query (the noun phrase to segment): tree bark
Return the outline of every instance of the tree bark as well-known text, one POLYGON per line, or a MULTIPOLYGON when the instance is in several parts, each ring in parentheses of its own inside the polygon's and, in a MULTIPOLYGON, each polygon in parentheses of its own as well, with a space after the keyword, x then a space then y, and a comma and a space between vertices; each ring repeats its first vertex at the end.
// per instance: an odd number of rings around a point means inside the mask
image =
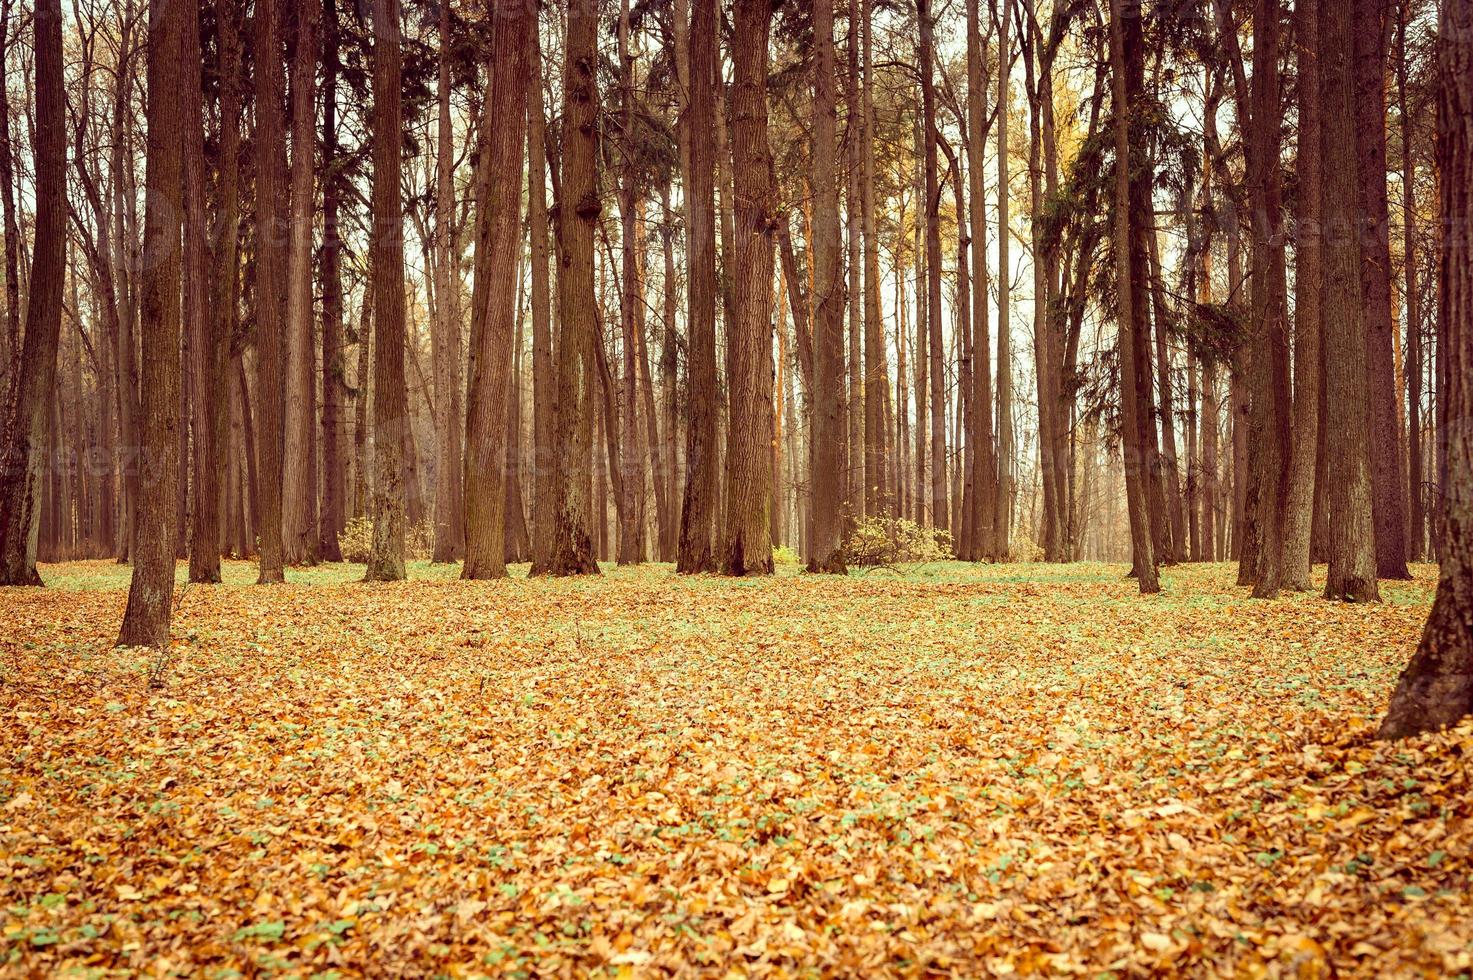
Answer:
POLYGON ((872 0, 862 0, 859 23, 863 33, 863 82, 861 112, 863 117, 861 134, 862 162, 861 204, 864 253, 864 359, 866 464, 866 511, 872 514, 893 512, 897 501, 890 488, 893 463, 888 452, 889 433, 884 408, 888 395, 888 362, 880 292, 881 279, 875 209, 874 105, 872 0))
POLYGON ((1012 514, 1014 439, 1013 425, 1010 308, 1011 263, 1010 248, 1008 129, 1008 98, 1012 51, 1009 39, 1009 3, 1002 2, 999 49, 997 118, 998 216, 997 347, 996 384, 997 468, 994 532, 990 556, 994 561, 1007 561, 1010 556, 1010 527, 1012 514))
POLYGON ((1361 275, 1360 218, 1361 199, 1356 137, 1355 86, 1351 52, 1352 14, 1349 4, 1322 2, 1319 7, 1320 97, 1322 112, 1322 210, 1324 222, 1324 294, 1322 299, 1327 399, 1337 409, 1337 419, 1327 427, 1330 546, 1326 598, 1353 601, 1379 601, 1374 537, 1367 367, 1367 334, 1364 321, 1361 275))
POLYGON ((1287 589, 1306 592, 1311 586, 1311 537, 1318 445, 1322 347, 1321 293, 1324 277, 1321 233, 1321 132, 1319 86, 1318 0, 1299 0, 1295 12, 1296 49, 1299 101, 1299 137, 1296 157, 1299 193, 1296 239, 1293 430, 1283 527, 1282 584, 1287 589))
MULTIPOLYGON (((434 417, 437 461, 435 488, 433 561, 451 563, 465 553, 464 474, 462 463, 462 418, 458 410, 460 382, 460 340, 459 311, 460 279, 457 269, 454 227, 454 148, 450 101, 451 18, 449 2, 441 2, 438 21, 436 173, 434 271, 435 319, 431 334, 435 411, 434 417)), ((520 172, 519 160, 514 168, 520 172)))
MULTIPOLYGON (((38 520, 52 397, 54 393, 63 303, 67 207, 66 186, 65 92, 63 74, 61 0, 39 0, 34 11, 35 129, 34 143, 36 220, 31 285, 23 337, 11 338, 19 343, 19 354, 7 399, 3 440, 0 444, 0 585, 41 585, 36 563, 34 530, 38 520)), ((151 117, 150 133, 167 121, 166 100, 160 100, 156 125, 151 117)), ((174 144, 174 184, 178 184, 178 144, 174 144)), ((167 632, 168 596, 163 598, 163 631, 167 632)), ((176 287, 178 283, 177 238, 173 265, 176 287)), ((170 536, 162 532, 162 547, 173 548, 170 536)), ((178 351, 174 355, 175 389, 177 393, 178 351)), ((179 309, 175 305, 173 325, 177 337, 179 309)), ((172 492, 164 498, 166 510, 174 505, 172 492)), ((173 456, 163 460, 172 477, 173 456)), ((166 437, 169 433, 161 428, 151 433, 166 437)), ((139 626, 153 626, 152 617, 139 626)), ((159 632, 150 628, 148 639, 159 632)), ((173 187, 177 206, 178 186, 173 187)), ((9 151, 8 142, 0 150, 9 151)))
POLYGON ((528 190, 533 351, 533 487, 532 563, 534 571, 546 570, 552 559, 556 488, 555 399, 558 384, 551 314, 551 278, 548 235, 546 127, 542 88, 542 61, 539 30, 535 22, 528 34, 528 190))
POLYGON ((1110 18, 1111 82, 1115 132, 1115 236, 1121 404, 1127 503, 1133 550, 1133 568, 1142 595, 1159 592, 1148 498, 1150 475, 1147 463, 1139 384, 1148 363, 1145 332, 1145 289, 1144 250, 1138 247, 1139 229, 1134 227, 1140 215, 1136 202, 1142 189, 1131 151, 1133 106, 1138 106, 1143 72, 1140 9, 1128 0, 1112 0, 1110 18))
MULTIPOLYGON (((182 148, 184 35, 191 19, 185 5, 164 0, 151 0, 148 56, 146 180, 151 191, 145 210, 144 249, 149 259, 144 271, 141 317, 143 358, 141 383, 142 481, 129 596, 117 643, 121 646, 166 647, 171 617, 175 567, 175 521, 180 433, 180 338, 181 216, 183 204, 183 155, 182 148)), ((53 319, 59 329, 61 266, 59 245, 52 245, 57 260, 53 319)), ((54 5, 46 22, 46 31, 60 31, 60 10, 54 5)), ((60 66, 47 66, 53 74, 45 88, 60 87, 60 66)), ((59 62, 61 44, 59 36, 45 45, 59 62)), ((59 209, 53 233, 60 230, 59 209)), ((54 350, 56 332, 49 333, 54 350)), ((59 132, 50 137, 60 145, 59 132)))
POLYGON ((558 391, 556 405, 556 444, 559 449, 552 557, 545 572, 556 575, 598 574, 589 529, 588 500, 594 414, 597 402, 596 321, 597 312, 594 285, 594 231, 601 211, 596 154, 598 94, 597 87, 597 5, 577 3, 570 5, 567 22, 561 180, 559 206, 561 330, 558 346, 558 391))
POLYGON ((344 302, 342 282, 342 242, 339 230, 339 210, 341 198, 340 149, 338 143, 337 86, 340 70, 338 0, 323 0, 323 178, 322 182, 323 236, 320 271, 323 293, 322 356, 322 504, 317 552, 324 561, 342 562, 339 538, 345 523, 345 461, 342 454, 344 401, 346 393, 344 345, 344 302))
POLYGON ((282 59, 270 56, 281 48, 281 0, 256 0, 254 29, 255 117, 255 209, 257 232, 254 293, 257 363, 259 506, 257 529, 259 544, 259 583, 266 584, 284 582, 282 484, 283 402, 284 296, 286 247, 281 208, 284 195, 285 145, 281 108, 284 85, 282 59))
POLYGON ((464 460, 465 546, 464 579, 505 578, 507 423, 519 276, 521 179, 528 85, 525 68, 526 36, 532 18, 524 4, 498 4, 494 9, 488 110, 482 114, 476 182, 477 204, 475 278, 473 292, 469 384, 466 406, 467 451, 464 460), (503 121, 493 123, 492 105, 503 121))
MULTIPOLYGON (((986 51, 979 18, 978 0, 967 0, 966 10, 968 94, 967 99, 967 157, 969 182, 973 312, 972 395, 974 426, 968 436, 977 443, 974 458, 974 485, 976 504, 973 517, 975 542, 974 559, 992 558, 998 507, 996 454, 993 440, 991 343, 987 310, 988 277, 986 239, 984 153, 987 133, 985 65, 986 51)), ((1005 274, 1000 274, 999 288, 1005 274)))
POLYGON ((406 344, 403 215, 400 186, 402 117, 401 98, 401 20, 399 0, 373 0, 374 44, 372 54, 372 239, 370 254, 374 307, 374 462, 372 543, 365 573, 365 581, 392 581, 405 579, 406 501, 406 436, 410 427, 404 369, 406 344))
POLYGON ((1407 321, 1407 372, 1408 494, 1409 523, 1408 558, 1414 562, 1423 558, 1426 538, 1426 518, 1422 492, 1424 458, 1423 453, 1421 403, 1424 359, 1422 341, 1422 310, 1419 278, 1417 240, 1416 164, 1413 147, 1413 120, 1416 110, 1407 93, 1408 69, 1407 34, 1411 15, 1408 0, 1398 3, 1398 56, 1396 60, 1402 161, 1404 273, 1407 321))
POLYGON ((1451 388, 1444 393, 1452 426, 1449 430, 1445 546, 1437 594, 1416 653, 1401 675, 1379 733, 1382 738, 1396 738, 1453 725, 1473 710, 1473 380, 1473 264, 1468 229, 1473 221, 1473 0, 1443 0, 1438 35, 1440 75, 1436 151, 1440 180, 1440 221, 1450 232, 1443 240, 1440 261, 1439 312, 1445 331, 1451 388))
POLYGON ((813 389, 811 479, 813 514, 808 568, 809 572, 845 573, 842 546, 843 473, 841 467, 847 433, 844 424, 844 291, 841 277, 839 209, 836 162, 835 48, 833 38, 833 0, 816 0, 813 9, 814 47, 814 121, 812 131, 812 159, 814 299, 816 310, 813 339, 813 389))
POLYGON ((1361 273, 1367 346, 1370 410, 1373 508, 1378 578, 1409 579, 1406 551, 1404 483, 1399 465, 1402 438, 1397 416, 1398 401, 1394 362, 1395 324, 1391 306, 1389 230, 1390 223, 1386 176, 1385 30, 1388 0, 1354 0, 1355 143, 1358 160, 1363 246, 1361 273))
POLYGON ((729 575, 772 574, 773 566, 770 534, 772 405, 772 338, 773 214, 767 104, 768 44, 772 13, 770 0, 736 0, 732 46, 733 80, 731 115, 734 185, 734 318, 727 335, 729 400, 726 467, 727 504, 720 556, 722 570, 729 575))
POLYGON ((950 530, 946 437, 946 405, 945 346, 943 341, 941 291, 940 198, 936 120, 934 29, 930 0, 917 0, 919 25, 924 141, 926 249, 928 336, 931 439, 930 464, 932 523, 940 530, 950 530))
POLYGON ((681 518, 677 571, 689 574, 716 570, 712 539, 716 511, 717 455, 717 380, 715 330, 716 279, 714 189, 715 147, 707 136, 716 126, 717 0, 693 0, 690 39, 690 97, 686 125, 690 133, 690 174, 686 192, 689 228, 687 333, 688 337, 687 389, 688 406, 686 479, 681 518))
POLYGON ((313 356, 312 325, 313 314, 312 259, 314 201, 316 36, 318 15, 318 0, 299 0, 294 6, 295 33, 293 38, 290 80, 291 124, 290 214, 287 271, 285 379, 286 427, 282 476, 282 516, 283 562, 292 565, 316 563, 317 532, 311 520, 316 491, 310 479, 312 451, 313 356))

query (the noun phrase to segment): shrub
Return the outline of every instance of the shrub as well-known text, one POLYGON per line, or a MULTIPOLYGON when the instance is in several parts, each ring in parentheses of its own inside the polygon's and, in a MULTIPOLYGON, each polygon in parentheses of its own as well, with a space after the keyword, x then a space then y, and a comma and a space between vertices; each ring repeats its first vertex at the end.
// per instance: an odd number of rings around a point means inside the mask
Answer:
POLYGON ((347 520, 338 537, 339 546, 344 562, 366 563, 370 553, 372 541, 372 520, 367 517, 355 517, 347 520))
MULTIPOLYGON (((339 536, 339 546, 345 562, 364 563, 368 561, 372 545, 373 522, 370 517, 349 518, 339 536)), ((408 527, 406 535, 406 560, 427 560, 433 555, 433 529, 431 523, 427 520, 408 527)))
POLYGON ((844 546, 845 561, 849 565, 862 568, 887 566, 904 563, 950 560, 953 556, 952 536, 945 530, 921 526, 912 521, 884 516, 875 516, 863 519, 854 526, 844 546))
POLYGON ((773 549, 773 560, 775 564, 786 565, 794 565, 799 564, 800 559, 795 550, 786 546, 778 546, 773 549))

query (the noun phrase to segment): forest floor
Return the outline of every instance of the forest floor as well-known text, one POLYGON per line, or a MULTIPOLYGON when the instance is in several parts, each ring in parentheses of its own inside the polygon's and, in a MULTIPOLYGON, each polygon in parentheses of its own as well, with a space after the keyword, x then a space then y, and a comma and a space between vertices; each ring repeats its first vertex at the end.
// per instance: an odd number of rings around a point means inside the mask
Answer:
POLYGON ((102 561, 42 567, 50 589, 0 591, 0 973, 403 974, 753 974, 1214 973, 1234 975, 1458 975, 1473 971, 1473 725, 1391 746, 1371 740, 1375 723, 1426 618, 1435 572, 1383 586, 1384 605, 1337 606, 1310 595, 1252 602, 1224 564, 1166 570, 1164 595, 1142 599, 1118 566, 932 566, 837 579, 784 574, 775 580, 682 579, 660 565, 583 580, 459 583, 453 567, 416 566, 409 584, 360 585, 355 565, 288 573, 295 585, 254 589, 252 565, 230 563, 225 588, 184 588, 168 657, 110 647, 125 604, 126 570, 102 561))

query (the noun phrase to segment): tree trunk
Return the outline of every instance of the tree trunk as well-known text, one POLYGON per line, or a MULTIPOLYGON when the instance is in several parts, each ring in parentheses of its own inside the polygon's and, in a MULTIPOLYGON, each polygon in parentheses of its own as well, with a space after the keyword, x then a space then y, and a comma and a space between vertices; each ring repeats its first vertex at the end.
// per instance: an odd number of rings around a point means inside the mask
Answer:
MULTIPOLYGON (((10 106, 7 85, 0 85, 0 210, 3 214, 4 274, 6 304, 4 346, 0 348, 0 399, 9 398, 17 359, 23 356, 22 348, 19 259, 21 244, 16 215, 15 194, 14 153, 10 129, 10 106)), ((9 31, 12 9, 11 0, 3 0, 0 4, 0 70, 8 63, 9 31)), ((126 50, 126 41, 119 52, 126 50)), ((124 85, 120 78, 119 89, 124 85)), ((127 74, 124 68, 119 74, 127 74)))
MULTIPOLYGON (((975 559, 992 558, 998 505, 996 456, 993 443, 991 346, 987 310, 988 278, 986 240, 984 153, 987 133, 985 65, 986 49, 979 20, 978 0, 966 0, 968 104, 967 165, 971 203, 970 229, 974 309, 972 319, 974 336, 972 360, 973 410, 975 425, 969 435, 976 443, 974 482, 976 505, 974 515, 975 559)), ((999 289, 1006 276, 999 274, 999 289)))
POLYGON ((1373 503, 1377 573, 1380 578, 1407 579, 1404 482, 1400 471, 1401 435, 1397 417, 1398 401, 1394 362, 1395 324, 1391 304, 1389 229, 1390 224, 1386 176, 1385 28, 1388 0, 1354 0, 1354 25, 1355 145, 1358 158, 1363 259, 1360 271, 1367 338, 1373 503))
POLYGON ((375 0, 373 8, 374 43, 372 61, 372 233, 370 252, 374 305, 374 464, 372 545, 365 573, 365 581, 392 581, 405 579, 405 504, 407 435, 410 429, 404 366, 406 346, 403 217, 401 198, 401 20, 399 0, 375 0))
MULTIPOLYGON (((189 342, 193 444, 190 518, 189 581, 200 583, 220 582, 221 535, 219 509, 221 480, 224 464, 225 409, 228 404, 228 388, 224 385, 225 360, 230 337, 219 333, 220 317, 207 302, 212 285, 209 219, 205 203, 207 176, 204 139, 198 13, 194 5, 188 5, 184 30, 181 71, 185 96, 181 105, 184 148, 184 313, 189 342)), ((226 33, 233 33, 233 25, 219 25, 223 53, 226 33)), ((223 185, 225 164, 221 161, 220 171, 223 185)), ((221 11, 227 21, 233 14, 221 11)))
POLYGON ((342 453, 344 398, 346 393, 344 347, 344 308, 339 210, 341 196, 340 153, 337 128, 337 80, 341 70, 337 0, 324 0, 323 51, 323 157, 322 166, 323 236, 320 271, 323 293, 322 356, 322 504, 317 552, 324 561, 341 562, 342 556, 338 539, 345 525, 345 463, 342 453))
POLYGON ((997 452, 996 503, 994 517, 994 533, 990 555, 995 561, 1007 561, 1010 556, 1010 530, 1013 488, 1014 433, 1013 428, 1010 311, 1011 260, 1010 251, 1008 128, 1008 98, 1012 51, 1009 40, 1009 3, 1001 3, 997 109, 998 129, 998 226, 997 337, 996 394, 997 452))
POLYGON ((946 438, 946 407, 945 348, 943 340, 941 293, 940 197, 934 78, 934 25, 929 0, 917 0, 920 46, 925 183, 925 231, 927 296, 931 443, 930 464, 932 522, 939 530, 949 530, 951 526, 949 510, 946 438))
POLYGON ((315 100, 317 0, 299 0, 295 5, 290 85, 291 129, 290 213, 286 302, 285 403, 286 413, 282 483, 282 521, 283 561, 289 565, 314 564, 317 533, 310 520, 315 489, 310 482, 312 431, 315 423, 310 410, 313 398, 312 316, 313 312, 312 267, 315 137, 315 100))
POLYGON ((716 273, 714 192, 715 146, 707 136, 716 126, 717 0, 694 0, 690 38, 690 100, 686 123, 690 134, 690 168, 687 202, 689 234, 687 245, 688 272, 687 475, 682 507, 677 569, 681 573, 698 573, 716 570, 712 538, 716 509, 717 458, 717 380, 715 330, 716 273))
POLYGON ((552 556, 556 490, 555 397, 558 384, 551 314, 551 278, 548 235, 546 129, 542 87, 542 60, 538 28, 527 30, 529 48, 528 133, 528 191, 533 349, 533 491, 532 564, 535 571, 548 569, 552 556))
POLYGON ((1330 551, 1326 598, 1353 601, 1378 601, 1372 493, 1367 361, 1367 333, 1364 322, 1361 274, 1359 164, 1356 151, 1355 75, 1351 57, 1352 13, 1349 4, 1322 2, 1319 9, 1320 97, 1322 113, 1322 211, 1324 223, 1324 293, 1322 302, 1327 400, 1337 408, 1337 419, 1327 427, 1328 479, 1330 511, 1330 551))
POLYGON ((597 79, 597 8, 582 3, 570 5, 567 22, 561 182, 559 206, 561 329, 558 347, 558 390, 556 404, 556 444, 559 449, 552 557, 545 572, 556 575, 598 574, 589 531, 588 500, 593 425, 597 393, 595 346, 597 336, 594 279, 594 232, 601 210, 596 159, 597 79))
POLYGON ((281 0, 256 0, 254 29, 255 117, 255 210, 257 229, 254 290, 257 362, 259 505, 257 532, 259 543, 259 583, 264 584, 283 582, 282 450, 284 418, 283 412, 284 302, 286 253, 281 204, 284 197, 285 145, 281 108, 284 84, 282 60, 267 54, 281 50, 281 0))
MULTIPOLYGON (((450 3, 440 3, 437 69, 437 112, 434 270, 435 318, 431 333, 435 411, 434 416, 437 463, 435 488, 433 561, 452 562, 464 554, 465 546, 463 466, 461 456, 462 417, 456 410, 460 385, 459 288, 454 230, 454 147, 450 103, 451 88, 450 71, 451 47, 450 3)), ((520 160, 514 168, 520 173, 520 160)))
POLYGON ((1424 357, 1422 343, 1422 319, 1417 246, 1417 201, 1415 189, 1416 167, 1413 149, 1413 116, 1416 111, 1407 94, 1408 66, 1407 35, 1411 14, 1407 0, 1398 4, 1398 36, 1397 81, 1401 136, 1403 206, 1404 280, 1407 320, 1407 399, 1409 536, 1407 557, 1415 562, 1424 556, 1426 521, 1422 492, 1423 451, 1421 406, 1424 357))
POLYGON ((866 515, 867 481, 865 389, 863 382, 864 295, 862 248, 862 209, 860 205, 861 156, 860 143, 863 133, 862 110, 858 93, 860 63, 859 52, 859 0, 847 0, 847 70, 844 76, 844 100, 846 108, 845 148, 848 309, 847 420, 848 438, 846 481, 846 512, 843 516, 841 533, 866 515))
POLYGON ((1112 0, 1110 19, 1111 87, 1115 124, 1115 232, 1121 405, 1127 502, 1133 554, 1133 568, 1142 595, 1159 592, 1149 508, 1149 480, 1139 384, 1148 363, 1145 332, 1145 289, 1144 250, 1138 247, 1139 229, 1134 226, 1140 215, 1136 202, 1143 190, 1132 153, 1132 107, 1138 106, 1143 72, 1142 38, 1139 8, 1125 0, 1112 0))
POLYGON ((620 145, 622 171, 619 177, 619 205, 621 224, 620 303, 620 322, 622 338, 622 378, 619 415, 621 454, 618 464, 620 473, 619 528, 617 558, 618 564, 636 564, 642 560, 643 498, 642 461, 639 443, 636 320, 636 306, 644 301, 640 289, 636 236, 638 213, 642 205, 637 187, 637 161, 635 148, 634 55, 630 45, 629 0, 623 0, 618 23, 618 50, 621 78, 621 113, 622 139, 620 145))
POLYGON ((470 355, 470 378, 466 406, 467 451, 464 459, 465 547, 464 579, 500 578, 506 576, 506 468, 508 435, 507 413, 515 329, 520 247, 519 210, 528 83, 525 70, 526 36, 532 16, 521 4, 499 4, 493 16, 493 41, 489 64, 490 96, 480 124, 480 146, 476 177, 477 215, 470 355), (493 122, 492 106, 503 121, 493 122))
POLYGON ((889 490, 893 463, 887 451, 889 437, 884 409, 888 394, 888 362, 880 292, 881 280, 875 210, 875 191, 873 37, 871 18, 872 0, 861 0, 859 24, 863 32, 863 83, 861 112, 863 117, 861 134, 862 162, 861 204, 864 252, 864 359, 866 464, 866 511, 872 514, 892 512, 896 502, 889 490))
POLYGON ((736 0, 732 45, 733 77, 731 120, 734 184, 734 245, 733 320, 727 335, 729 400, 726 467, 727 487, 726 519, 720 554, 721 569, 728 575, 770 574, 773 570, 770 518, 773 363, 772 359, 771 283, 773 274, 773 214, 767 104, 768 44, 773 5, 767 0, 736 0))
POLYGON ((1320 302, 1324 279, 1321 232, 1321 193, 1318 10, 1319 0, 1299 0, 1295 12, 1296 48, 1299 100, 1299 131, 1297 169, 1299 191, 1296 242, 1293 429, 1290 467, 1284 512, 1282 564, 1282 585, 1289 590, 1306 591, 1311 587, 1311 557, 1310 552, 1319 426, 1321 341, 1322 329, 1320 302))
POLYGON ((847 435, 844 424, 844 291, 841 279, 839 209, 836 162, 835 52, 833 38, 833 0, 817 0, 813 7, 814 43, 814 120, 812 132, 813 255, 815 316, 813 339, 813 386, 811 488, 813 499, 812 541, 808 561, 808 571, 842 573, 846 570, 842 553, 843 453, 847 435))
MULTIPOLYGON (((190 29, 193 7, 161 0, 151 0, 149 29, 146 179, 150 192, 145 213, 144 248, 150 260, 144 271, 141 319, 143 348, 141 388, 142 454, 142 484, 129 597, 117 643, 121 646, 167 646, 175 568, 175 516, 181 419, 179 414, 180 354, 181 215, 183 204, 183 158, 181 136, 184 115, 183 66, 185 32, 190 29)), ((61 246, 48 244, 54 251, 56 279, 42 305, 55 301, 54 327, 46 326, 53 352, 60 318, 61 246)), ((37 90, 60 88, 60 67, 46 58, 47 83, 37 90)), ((53 1, 52 17, 45 18, 46 32, 60 31, 60 12, 53 1)), ((59 62, 61 44, 58 36, 41 46, 59 62)), ((57 191, 57 209, 51 233, 60 231, 60 195, 57 191)), ((58 132, 50 136, 59 151, 63 136, 58 132)), ((59 94, 55 118, 60 118, 59 94)), ((34 312, 38 296, 30 302, 34 312)))
MULTIPOLYGON (((19 356, 8 395, 0 460, 0 585, 40 585, 34 543, 41 493, 62 318, 67 209, 65 105, 61 0, 39 0, 34 13, 36 218, 31 286, 23 338, 19 337, 19 356)), ((150 113, 150 133, 156 135, 170 119, 168 100, 160 100, 150 113)), ((157 608, 139 611, 141 627, 151 627, 138 635, 150 643, 161 631, 153 627, 157 608)), ((173 146, 174 227, 177 236, 179 160, 177 142, 173 146)), ((162 514, 161 548, 172 549, 166 513, 162 514)), ((167 389, 177 411, 178 350, 174 350, 174 389, 167 389)), ((162 606, 162 632, 167 633, 168 595, 162 606)), ((172 326, 177 343, 178 312, 176 291, 172 326)), ((169 174, 161 160, 153 164, 163 181, 169 174)), ((177 289, 178 266, 177 237, 172 268, 177 289)), ((165 511, 174 504, 171 485, 162 505, 165 511)), ((157 365, 161 383, 169 381, 165 363, 157 365)), ((171 434, 160 426, 149 431, 164 440, 171 434)), ((162 461, 172 481, 174 456, 162 461)), ((168 349, 160 349, 160 362, 168 362, 168 349)), ((166 451, 167 446, 151 441, 148 446, 166 451)), ((178 37, 177 26, 167 37, 178 37)), ((8 141, 0 150, 9 151, 8 141)))
MULTIPOLYGON (((1439 314, 1444 327, 1451 388, 1443 393, 1454 428, 1449 431, 1445 547, 1436 598, 1416 653, 1401 676, 1378 734, 1387 739, 1451 726, 1473 710, 1473 423, 1473 269, 1469 238, 1465 233, 1446 235, 1440 260, 1439 314)), ((1440 77, 1436 150, 1440 182, 1440 220, 1445 228, 1465 230, 1473 220, 1473 0, 1443 0, 1438 33, 1440 77)))

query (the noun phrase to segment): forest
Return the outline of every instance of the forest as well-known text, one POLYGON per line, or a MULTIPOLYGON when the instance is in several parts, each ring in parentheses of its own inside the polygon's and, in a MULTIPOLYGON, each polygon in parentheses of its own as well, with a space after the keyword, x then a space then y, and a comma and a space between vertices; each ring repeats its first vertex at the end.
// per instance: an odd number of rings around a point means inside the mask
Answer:
POLYGON ((1473 21, 1470 0, 0 0, 0 976, 998 975, 1469 976, 1473 969, 1473 21))

